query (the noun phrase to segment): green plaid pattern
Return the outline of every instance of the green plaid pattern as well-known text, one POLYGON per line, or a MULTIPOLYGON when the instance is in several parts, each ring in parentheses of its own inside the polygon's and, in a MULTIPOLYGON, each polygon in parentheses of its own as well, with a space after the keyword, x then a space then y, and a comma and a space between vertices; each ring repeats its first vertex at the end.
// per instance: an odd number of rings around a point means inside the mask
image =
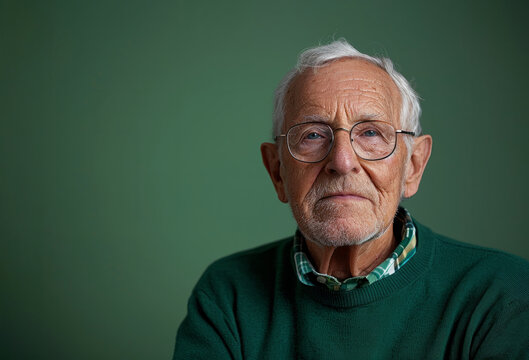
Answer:
POLYGON ((401 226, 401 242, 390 256, 366 276, 354 277, 349 278, 341 282, 333 276, 317 272, 311 263, 303 249, 303 236, 298 230, 295 235, 293 244, 292 253, 298 278, 305 285, 312 286, 325 285, 330 289, 336 291, 345 291, 374 283, 376 281, 393 274, 415 255, 416 251, 416 230, 409 213, 406 209, 399 207, 395 219, 397 227, 401 226))

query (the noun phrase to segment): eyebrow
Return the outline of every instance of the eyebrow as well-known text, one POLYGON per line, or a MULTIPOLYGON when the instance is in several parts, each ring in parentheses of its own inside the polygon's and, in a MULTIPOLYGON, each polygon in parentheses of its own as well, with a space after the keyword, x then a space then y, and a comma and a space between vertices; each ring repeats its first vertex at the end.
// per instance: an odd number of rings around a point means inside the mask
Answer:
MULTIPOLYGON (((309 122, 319 122, 328 123, 332 121, 331 119, 330 119, 326 116, 314 114, 315 115, 307 115, 303 116, 303 120, 309 122)), ((356 117, 353 122, 355 123, 360 121, 371 120, 382 120, 383 118, 380 114, 376 114, 372 113, 374 114, 367 114, 359 115, 357 119, 356 117)))
POLYGON ((328 117, 320 115, 306 115, 302 117, 304 121, 313 122, 322 122, 326 123, 330 122, 330 119, 328 117))

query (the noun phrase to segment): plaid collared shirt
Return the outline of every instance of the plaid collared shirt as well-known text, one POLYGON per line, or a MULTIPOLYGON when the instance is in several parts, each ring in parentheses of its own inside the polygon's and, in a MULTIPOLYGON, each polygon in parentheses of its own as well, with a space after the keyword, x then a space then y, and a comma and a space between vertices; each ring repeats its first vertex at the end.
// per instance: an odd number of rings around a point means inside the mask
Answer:
POLYGON ((411 259, 416 252, 416 230, 410 215, 406 209, 399 207, 395 219, 397 229, 401 227, 401 241, 391 255, 367 275, 358 277, 352 277, 342 281, 330 275, 318 273, 313 266, 304 250, 304 239, 299 230, 295 233, 292 253, 298 278, 303 284, 311 286, 318 286, 325 285, 330 289, 336 291, 345 291, 371 284, 378 280, 391 275, 403 266, 411 259))

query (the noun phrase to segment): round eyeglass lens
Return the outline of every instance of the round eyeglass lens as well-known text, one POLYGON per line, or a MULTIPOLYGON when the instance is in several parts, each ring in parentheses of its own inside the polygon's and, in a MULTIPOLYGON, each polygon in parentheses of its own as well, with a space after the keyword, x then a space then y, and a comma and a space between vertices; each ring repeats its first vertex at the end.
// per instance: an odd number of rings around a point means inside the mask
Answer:
POLYGON ((287 144, 290 152, 295 159, 305 162, 317 162, 323 160, 329 152, 331 148, 333 140, 333 131, 328 125, 320 123, 304 123, 293 126, 287 133, 287 144))
POLYGON ((355 124, 351 130, 351 138, 353 147, 358 156, 367 160, 376 160, 384 158, 390 155, 393 151, 396 145, 396 132, 392 125, 381 121, 366 121, 355 124))

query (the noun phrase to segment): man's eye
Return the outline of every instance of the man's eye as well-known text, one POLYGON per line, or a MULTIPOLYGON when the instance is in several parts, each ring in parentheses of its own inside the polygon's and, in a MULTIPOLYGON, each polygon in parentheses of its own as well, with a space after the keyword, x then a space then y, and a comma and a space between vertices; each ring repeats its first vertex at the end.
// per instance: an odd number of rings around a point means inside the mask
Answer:
POLYGON ((322 137, 321 135, 315 132, 310 132, 312 133, 307 134, 306 138, 310 140, 313 140, 318 139, 322 137))
POLYGON ((368 137, 372 137, 377 136, 380 134, 375 130, 368 130, 364 131, 362 135, 368 137))

